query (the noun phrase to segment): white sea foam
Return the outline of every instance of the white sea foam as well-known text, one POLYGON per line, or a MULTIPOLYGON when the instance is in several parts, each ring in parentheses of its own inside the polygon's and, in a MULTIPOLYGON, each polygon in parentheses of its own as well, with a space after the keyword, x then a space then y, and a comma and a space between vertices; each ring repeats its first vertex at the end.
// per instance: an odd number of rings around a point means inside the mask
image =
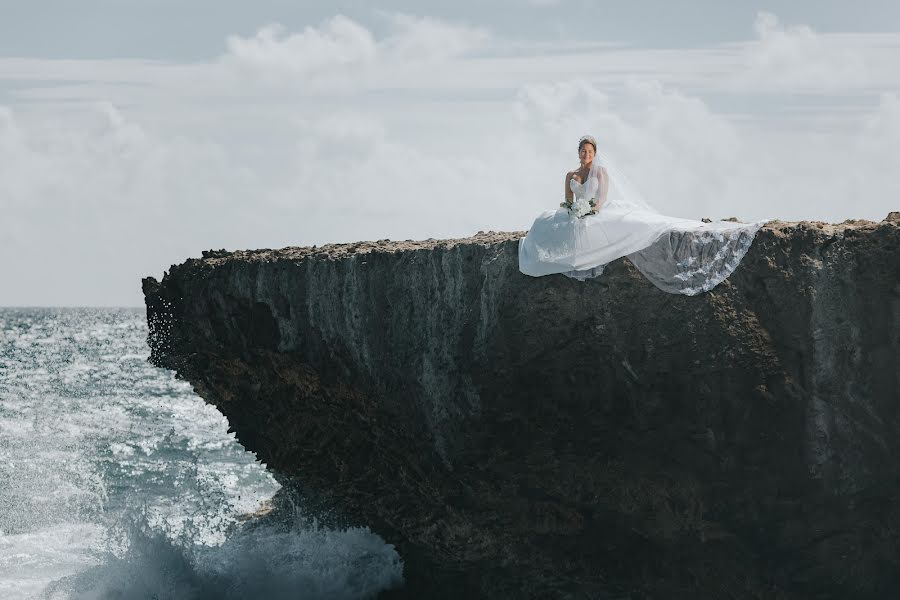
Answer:
POLYGON ((189 385, 147 364, 146 331, 142 310, 0 310, 0 482, 0 598, 198 598, 365 598, 402 581, 402 563, 394 548, 366 529, 330 530, 317 525, 237 527, 237 515, 254 511, 279 488, 263 467, 227 433, 227 420, 193 393, 189 385))
POLYGON ((402 562, 392 547, 366 529, 331 530, 314 528, 286 529, 275 526, 258 526, 235 532, 220 545, 183 544, 191 535, 182 534, 177 541, 144 522, 133 524, 127 531, 127 549, 122 555, 106 554, 100 564, 55 582, 47 588, 43 597, 92 600, 157 597, 184 600, 265 598, 270 599, 352 599, 372 597, 382 590, 402 582, 402 562))
POLYGON ((100 542, 103 536, 103 528, 89 523, 63 524, 12 535, 0 534, 0 598, 11 599, 38 598, 54 580, 94 566, 97 561, 84 549, 100 542))

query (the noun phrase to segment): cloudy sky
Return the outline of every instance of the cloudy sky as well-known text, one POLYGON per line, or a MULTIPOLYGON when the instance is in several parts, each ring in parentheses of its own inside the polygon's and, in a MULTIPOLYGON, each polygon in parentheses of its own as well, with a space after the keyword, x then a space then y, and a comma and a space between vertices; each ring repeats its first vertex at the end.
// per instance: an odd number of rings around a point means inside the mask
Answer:
POLYGON ((771 2, 526 0, 431 2, 293 2, 286 0, 244 2, 152 0, 0 1, 0 305, 141 305, 140 280, 209 249, 267 248, 369 239, 412 239, 467 236, 480 230, 525 230, 539 212, 561 201, 563 173, 575 166, 577 138, 590 132, 652 205, 673 216, 841 220, 852 218, 882 219, 900 203, 900 2, 775 1, 771 2))

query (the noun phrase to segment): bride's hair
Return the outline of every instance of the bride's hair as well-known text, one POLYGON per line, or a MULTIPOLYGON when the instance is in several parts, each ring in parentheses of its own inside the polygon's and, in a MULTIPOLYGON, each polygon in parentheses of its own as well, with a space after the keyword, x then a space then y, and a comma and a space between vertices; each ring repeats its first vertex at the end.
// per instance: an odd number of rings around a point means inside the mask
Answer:
POLYGON ((596 154, 597 150, 597 146, 596 141, 591 135, 586 135, 580 138, 578 147, 579 153, 583 146, 588 143, 592 145, 596 154))

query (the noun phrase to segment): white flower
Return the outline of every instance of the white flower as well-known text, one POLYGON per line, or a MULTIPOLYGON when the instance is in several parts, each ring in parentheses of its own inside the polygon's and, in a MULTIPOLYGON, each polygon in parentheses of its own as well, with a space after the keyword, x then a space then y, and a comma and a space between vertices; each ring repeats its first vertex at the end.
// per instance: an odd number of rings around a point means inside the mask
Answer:
POLYGON ((581 198, 574 201, 570 210, 570 214, 578 218, 580 218, 586 215, 591 212, 591 206, 588 200, 581 198))

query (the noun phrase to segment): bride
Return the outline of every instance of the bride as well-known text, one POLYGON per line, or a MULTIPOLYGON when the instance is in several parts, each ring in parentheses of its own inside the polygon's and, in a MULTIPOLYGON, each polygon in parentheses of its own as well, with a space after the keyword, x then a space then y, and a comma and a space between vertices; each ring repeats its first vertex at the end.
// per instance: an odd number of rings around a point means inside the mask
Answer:
POLYGON ((694 295, 710 290, 733 272, 749 248, 757 231, 767 220, 747 224, 730 221, 704 222, 662 215, 645 202, 622 175, 606 160, 596 155, 597 146, 594 137, 584 136, 578 142, 580 166, 565 175, 565 201, 558 210, 541 213, 519 245, 519 268, 525 275, 538 276, 559 273, 580 280, 601 276, 605 264, 625 255, 657 287, 667 292, 694 295))

